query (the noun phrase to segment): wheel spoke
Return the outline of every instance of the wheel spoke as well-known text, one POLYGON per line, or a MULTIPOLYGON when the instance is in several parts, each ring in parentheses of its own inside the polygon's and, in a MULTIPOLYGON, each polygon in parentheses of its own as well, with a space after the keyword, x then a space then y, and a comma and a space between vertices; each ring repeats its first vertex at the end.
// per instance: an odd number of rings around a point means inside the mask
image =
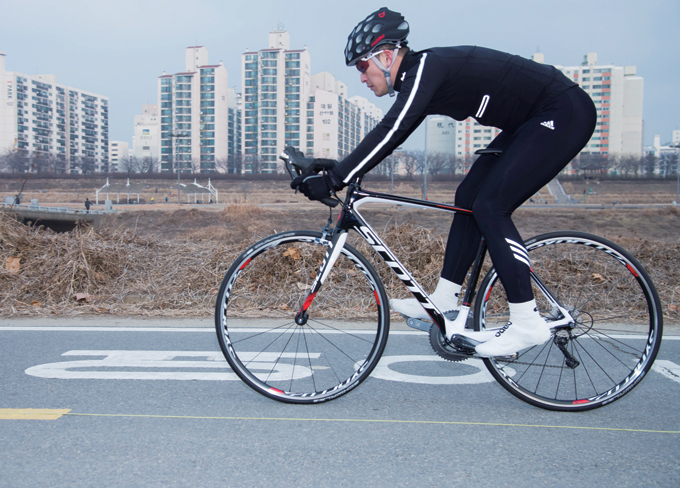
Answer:
POLYGON ((387 340, 389 328, 388 300, 377 273, 363 256, 350 246, 345 245, 322 287, 316 292, 311 307, 298 317, 292 319, 309 297, 310 290, 330 243, 321 239, 319 234, 300 231, 270 237, 253 246, 245 259, 241 257, 226 275, 217 298, 218 336, 221 347, 230 366, 253 389, 273 399, 294 403, 310 403, 332 399, 356 386, 368 376, 379 360, 387 340), (372 334, 355 331, 358 325, 372 334), (357 375, 356 363, 365 365, 357 375))
MULTIPOLYGON (((537 279, 533 285, 539 310, 544 314, 552 313, 552 298, 541 295, 544 289, 565 309, 569 311, 576 323, 575 328, 557 327, 554 333, 570 335, 563 351, 553 343, 538 349, 534 347, 522 351, 511 361, 491 358, 485 361, 490 372, 509 391, 520 398, 540 407, 557 410, 576 410, 594 408, 619 398, 635 387, 644 374, 631 377, 631 373, 640 367, 643 373, 650 368, 660 345, 662 325, 658 295, 643 267, 628 253, 613 243, 587 234, 571 232, 546 234, 526 243, 537 279), (500 373, 503 369, 516 371, 511 379, 500 373), (636 341, 644 340, 640 347, 636 341)), ((490 270, 476 295, 485 299, 476 303, 475 315, 484 321, 487 328, 509 318, 506 298, 494 270, 490 270)))

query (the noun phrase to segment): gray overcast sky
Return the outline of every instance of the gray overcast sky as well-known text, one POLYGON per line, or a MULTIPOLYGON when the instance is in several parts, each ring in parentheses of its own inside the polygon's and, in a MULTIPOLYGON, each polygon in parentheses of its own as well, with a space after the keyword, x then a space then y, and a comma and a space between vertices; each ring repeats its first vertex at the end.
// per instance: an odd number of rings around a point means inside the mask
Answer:
MULTIPOLYGON (((87 0, 0 0, 0 50, 6 54, 6 70, 32 74, 56 74, 60 83, 110 97, 110 139, 132 142, 133 118, 145 103, 157 103, 156 82, 163 71, 174 73, 184 70, 184 49, 195 44, 208 47, 210 64, 223 61, 229 73, 229 85, 241 89, 240 56, 246 49, 257 50, 267 47, 268 32, 281 23, 291 35, 291 49, 309 47, 313 74, 326 69, 349 86, 349 95, 363 95, 387 111, 391 103, 388 97, 379 100, 359 82, 358 71, 344 66, 343 52, 348 33, 367 14, 385 5, 403 14, 411 25, 410 46, 415 49, 437 46, 475 44, 529 57, 539 48, 548 64, 579 65, 587 52, 597 52, 599 64, 634 65, 645 80, 644 111, 646 144, 650 144, 654 134, 660 134, 663 142, 670 140, 671 131, 680 127, 680 0, 436 0, 432 1, 308 0, 87 0)), ((422 128, 413 135, 407 147, 423 147, 422 128)))

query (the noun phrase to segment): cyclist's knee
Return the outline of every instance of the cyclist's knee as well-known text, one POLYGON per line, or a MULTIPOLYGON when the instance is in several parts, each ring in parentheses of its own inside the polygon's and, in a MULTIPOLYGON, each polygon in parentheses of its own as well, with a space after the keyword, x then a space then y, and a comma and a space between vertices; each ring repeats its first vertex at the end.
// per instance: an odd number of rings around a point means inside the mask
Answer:
POLYGON ((502 206, 490 199, 478 199, 473 203, 472 208, 473 214, 479 228, 484 233, 486 229, 492 230, 497 228, 503 220, 510 217, 511 212, 509 212, 502 206))

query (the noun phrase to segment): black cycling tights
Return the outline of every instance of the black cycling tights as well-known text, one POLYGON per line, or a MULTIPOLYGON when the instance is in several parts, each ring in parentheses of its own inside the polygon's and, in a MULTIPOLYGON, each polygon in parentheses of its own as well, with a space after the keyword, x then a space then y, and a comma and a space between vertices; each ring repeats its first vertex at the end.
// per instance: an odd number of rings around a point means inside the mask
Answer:
POLYGON ((522 303, 533 299, 529 269, 529 259, 521 237, 511 219, 512 212, 548 183, 574 158, 590 139, 596 124, 596 110, 590 97, 579 87, 574 87, 553 98, 513 134, 501 132, 488 147, 504 149, 501 156, 483 155, 478 158, 456 191, 455 205, 473 210, 473 218, 457 214, 454 218, 448 239, 441 277, 461 285, 475 257, 482 235, 486 240, 491 258, 511 303, 522 303))

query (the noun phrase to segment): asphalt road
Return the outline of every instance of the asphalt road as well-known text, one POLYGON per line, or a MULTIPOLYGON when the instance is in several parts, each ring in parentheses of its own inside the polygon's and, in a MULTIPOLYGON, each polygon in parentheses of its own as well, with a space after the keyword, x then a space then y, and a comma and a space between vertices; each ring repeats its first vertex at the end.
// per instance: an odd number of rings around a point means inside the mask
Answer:
POLYGON ((13 321, 0 319, 0 487, 69 486, 364 486, 576 486, 580 485, 680 487, 680 336, 666 336, 658 360, 660 365, 633 392, 613 404, 590 412, 566 413, 546 411, 521 402, 491 380, 480 362, 446 363, 432 354, 425 333, 396 331, 391 335, 382 363, 369 380, 345 396, 323 405, 303 406, 281 404, 257 394, 233 376, 223 359, 209 320, 160 322, 139 320, 13 321))

